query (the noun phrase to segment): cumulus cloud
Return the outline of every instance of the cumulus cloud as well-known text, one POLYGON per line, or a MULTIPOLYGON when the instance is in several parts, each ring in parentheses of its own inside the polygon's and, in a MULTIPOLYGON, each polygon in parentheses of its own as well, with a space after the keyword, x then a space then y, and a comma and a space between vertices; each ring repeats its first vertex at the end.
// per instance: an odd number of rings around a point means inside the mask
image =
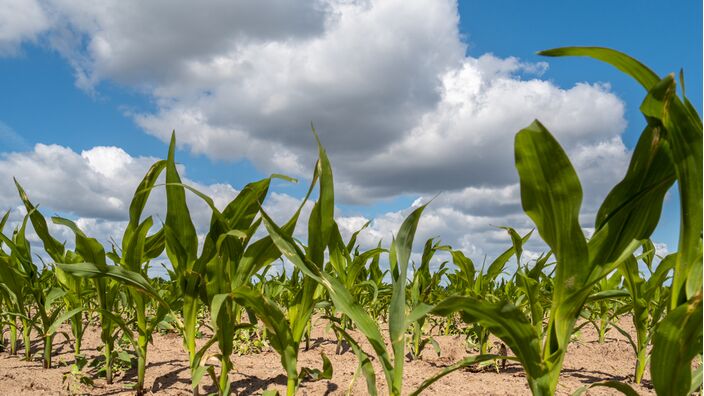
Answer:
POLYGON ((50 27, 50 21, 41 5, 35 0, 2 0, 0 3, 0 56, 5 55, 14 55, 18 53, 21 43, 25 41, 35 41, 40 34, 50 27))
POLYGON ((249 159, 261 169, 305 176, 317 153, 308 125, 313 120, 333 160, 342 201, 361 203, 405 193, 427 193, 473 186, 503 187, 516 181, 512 155, 514 133, 539 117, 569 150, 597 151, 603 155, 617 153, 625 126, 623 104, 605 85, 584 83, 565 89, 540 78, 547 70, 547 63, 527 63, 513 57, 466 56, 468 49, 458 30, 459 15, 455 1, 357 1, 313 0, 293 3, 277 0, 232 3, 223 1, 194 5, 187 2, 108 1, 99 5, 89 1, 47 0, 41 4, 51 20, 47 41, 72 62, 80 87, 92 88, 101 81, 110 80, 140 89, 155 99, 157 111, 130 114, 147 132, 167 141, 170 130, 177 128, 181 143, 197 153, 228 160, 249 159))
MULTIPOLYGON (((58 214, 78 219, 80 225, 85 225, 87 231, 93 231, 104 239, 119 238, 126 223, 130 203, 139 183, 156 158, 148 157, 135 157, 116 147, 96 147, 78 153, 65 146, 37 144, 31 152, 0 153, 0 180, 4 187, 0 191, 0 207, 13 208, 20 203, 17 191, 11 188, 13 176, 23 186, 33 203, 38 204, 46 215, 58 214)), ((237 194, 237 190, 228 184, 217 184, 204 185, 184 177, 184 181, 212 197, 216 205, 222 209, 237 194)), ((152 192, 143 216, 155 216, 157 221, 165 217, 165 196, 163 188, 156 187, 152 192)), ((188 194, 188 201, 194 220, 203 231, 208 224, 211 212, 207 205, 194 195, 188 194)), ((187 175, 186 168, 180 167, 181 176, 187 175)), ((163 176, 156 184, 163 184, 163 176)))
POLYGON ((473 186, 502 187, 516 182, 512 151, 514 133, 537 117, 545 123, 568 150, 599 157, 614 155, 602 168, 610 172, 624 168, 606 166, 626 161, 620 135, 625 127, 623 103, 602 84, 579 84, 566 90, 538 77, 548 69, 545 63, 533 64, 486 54, 480 57, 464 56, 467 49, 457 30, 458 14, 454 2, 415 3, 399 5, 392 2, 332 3, 328 6, 323 30, 304 39, 249 41, 221 49, 217 59, 203 58, 177 79, 163 80, 151 91, 159 104, 157 112, 132 115, 147 132, 166 140, 174 125, 181 133, 181 141, 193 151, 219 159, 248 158, 263 170, 305 175, 316 154, 308 125, 313 120, 334 162, 340 200, 355 203, 366 203, 403 193, 431 193, 473 186))
MULTIPOLYGON (((155 111, 135 110, 128 115, 148 133, 167 141, 174 127, 184 148, 215 159, 252 161, 260 170, 307 176, 318 152, 308 126, 313 121, 334 165, 338 203, 368 204, 404 193, 426 200, 440 192, 421 223, 419 238, 440 235, 445 241, 479 255, 503 249, 509 241, 504 231, 492 226, 509 225, 528 231, 532 226, 521 210, 513 154, 514 134, 537 118, 553 132, 570 156, 585 189, 582 223, 587 229, 602 198, 625 171, 629 153, 620 136, 626 127, 623 102, 602 83, 582 83, 563 88, 544 78, 550 76, 547 63, 529 63, 516 58, 472 53, 458 31, 459 18, 456 1, 339 0, 211 2, 110 0, 97 4, 88 0, 47 0, 22 2, 26 23, 0 38, 0 48, 15 48, 20 41, 42 38, 72 64, 78 86, 87 90, 100 89, 100 81, 116 82, 145 93, 156 105, 155 111)), ((123 221, 134 187, 152 159, 132 156, 116 148, 95 148, 78 154, 60 146, 39 145, 30 153, 4 155, 0 160, 0 178, 18 174, 37 200, 52 208, 90 218, 123 221), (41 190, 48 183, 57 188, 41 190)), ((339 216, 342 232, 350 233, 370 219, 372 223, 359 240, 371 246, 395 232, 409 208, 369 218, 339 216)), ((273 193, 268 208, 281 221, 296 208, 298 198, 273 193)), ((230 185, 200 186, 224 197, 236 193, 230 185)), ((4 192, 0 192, 0 204, 9 204, 4 192)), ((196 212, 207 220, 207 208, 196 212)))

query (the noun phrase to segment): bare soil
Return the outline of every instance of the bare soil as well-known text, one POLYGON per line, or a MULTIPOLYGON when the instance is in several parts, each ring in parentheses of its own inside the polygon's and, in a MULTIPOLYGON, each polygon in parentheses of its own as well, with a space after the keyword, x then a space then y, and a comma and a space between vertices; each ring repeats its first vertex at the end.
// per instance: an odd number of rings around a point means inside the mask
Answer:
MULTIPOLYGON (((57 335, 55 343, 54 368, 44 370, 40 360, 41 344, 38 338, 31 348, 36 360, 23 362, 21 347, 16 357, 0 352, 0 395, 59 395, 78 394, 101 395, 126 395, 135 393, 127 387, 137 379, 134 369, 120 373, 111 385, 106 384, 104 378, 95 378, 93 386, 80 385, 75 377, 63 380, 73 361, 72 344, 57 335)), ((641 385, 633 384, 635 356, 626 338, 615 330, 611 330, 603 344, 599 344, 597 334, 591 326, 585 326, 569 346, 557 393, 561 395, 568 395, 584 385, 606 380, 628 382, 642 395, 655 395, 647 372, 641 385)), ((423 394, 434 395, 530 395, 524 372, 518 363, 508 361, 505 369, 497 371, 493 365, 484 368, 472 367, 456 371, 427 388, 423 394)), ((302 395, 346 395, 358 364, 355 354, 349 349, 340 355, 335 355, 336 339, 332 331, 326 329, 326 323, 323 319, 314 321, 310 351, 300 350, 299 367, 322 368, 320 352, 324 352, 331 360, 334 370, 333 379, 302 383, 298 393, 302 395)), ((168 395, 191 395, 187 354, 179 334, 155 334, 153 345, 149 345, 148 366, 146 372, 147 394, 168 395)), ((275 389, 285 395, 286 378, 277 353, 271 349, 260 353, 233 357, 235 369, 230 374, 233 393, 244 395, 260 394, 267 389, 275 389)), ((431 375, 469 355, 464 338, 457 336, 434 336, 442 348, 439 358, 430 346, 424 351, 422 360, 406 360, 404 374, 404 394, 411 392, 431 375)), ((100 344, 99 329, 91 326, 86 332, 83 344, 83 353, 89 360, 102 354, 97 348, 100 344)), ((350 389, 352 395, 366 395, 366 382, 360 374, 350 389)), ((378 361, 374 358, 379 394, 386 394, 385 380, 378 361)), ((594 388, 587 391, 588 395, 615 395, 620 393, 608 388, 594 388)), ((201 394, 215 391, 208 377, 201 382, 201 394)), ((623 319, 620 325, 634 335, 630 319, 623 319)), ((88 377, 95 377, 95 368, 85 367, 84 374, 88 377)), ((359 334, 351 333, 361 341, 359 334)))

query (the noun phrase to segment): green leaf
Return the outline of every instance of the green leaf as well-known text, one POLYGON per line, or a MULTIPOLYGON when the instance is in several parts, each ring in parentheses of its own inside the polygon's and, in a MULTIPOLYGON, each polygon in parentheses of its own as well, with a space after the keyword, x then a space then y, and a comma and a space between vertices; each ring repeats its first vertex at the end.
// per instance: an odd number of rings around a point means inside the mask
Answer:
POLYGON ((144 243, 144 254, 143 261, 149 261, 154 259, 158 257, 164 251, 165 245, 165 233, 163 227, 155 233, 147 237, 144 243))
POLYGON ((509 259, 515 254, 517 255, 517 262, 520 263, 520 257, 522 253, 522 244, 526 243, 532 234, 533 230, 521 238, 516 232, 516 231, 509 227, 500 227, 507 230, 512 239, 512 247, 506 250, 495 259, 489 266, 486 272, 486 279, 493 281, 500 275, 509 259))
MULTIPOLYGON (((537 119, 532 125, 516 134, 515 145, 516 167, 519 173, 522 206, 526 214, 533 220, 542 238, 550 247, 558 262, 555 277, 555 288, 553 296, 553 306, 561 306, 568 296, 581 288, 589 275, 587 244, 579 222, 579 215, 582 198, 582 189, 577 175, 564 151, 554 138, 537 119)), ((572 308, 575 317, 582 306, 572 308)))
POLYGON ((653 339, 653 346, 651 358, 651 376, 653 384, 658 394, 676 396, 687 395, 692 383, 691 362, 695 356, 702 353, 702 296, 701 291, 689 301, 670 312, 658 326, 653 339))
POLYGON ((66 295, 66 291, 61 289, 62 288, 55 287, 50 289, 50 290, 46 295, 44 302, 44 308, 45 310, 49 310, 52 304, 57 300, 61 298, 65 295, 66 295))
POLYGON ((627 396, 639 396, 637 392, 629 385, 625 383, 617 381, 604 381, 602 382, 598 382, 591 385, 590 384, 590 388, 597 387, 606 387, 614 389, 619 391, 627 396))
MULTIPOLYGON (((180 248, 176 248, 176 251, 180 252, 186 257, 179 257, 175 260, 171 260, 174 267, 182 265, 187 265, 195 260, 197 253, 198 246, 196 231, 191 219, 189 210, 186 201, 184 188, 181 184, 181 180, 177 171, 174 157, 176 146, 175 133, 172 133, 171 142, 169 148, 168 157, 166 167, 166 180, 167 210, 165 224, 174 234, 177 238, 180 244, 180 248)), ((175 253, 174 248, 169 246, 169 239, 167 235, 167 251, 171 251, 171 255, 175 253)))
POLYGON ((334 224, 334 192, 332 168, 326 153, 314 128, 311 128, 318 144, 319 158, 317 165, 320 181, 320 195, 318 201, 320 208, 320 216, 321 220, 320 225, 320 232, 322 236, 322 245, 327 247, 334 224))
POLYGON ((297 374, 296 367, 297 351, 294 349, 298 346, 294 341, 292 334, 285 316, 279 307, 270 299, 258 291, 243 287, 231 292, 231 296, 236 302, 245 306, 255 314, 265 325, 270 332, 268 338, 272 347, 280 354, 282 365, 286 371, 289 379, 297 380, 297 374))
POLYGON ((372 364, 369 355, 365 353, 355 339, 349 335, 346 331, 335 325, 334 327, 336 331, 343 336, 354 352, 359 362, 359 366, 365 378, 367 385, 367 391, 370 396, 377 396, 376 381, 376 377, 373 365, 372 364))
POLYGON ((18 179, 13 178, 20 197, 24 204, 35 231, 43 243, 45 250, 53 260, 58 262, 62 260, 64 253, 64 245, 50 235, 46 221, 42 214, 38 210, 30 201, 26 193, 17 180, 18 179))
POLYGON ((646 300, 650 300, 653 296, 658 288, 662 287, 668 274, 674 266, 676 259, 676 252, 663 258, 658 265, 655 271, 646 282, 643 295, 646 300))
POLYGON ((331 363, 328 357, 321 350, 321 357, 323 361, 323 368, 322 370, 315 368, 303 367, 299 375, 299 381, 304 379, 308 379, 312 381, 317 381, 325 379, 332 379, 333 372, 333 368, 331 363))
POLYGON ((526 370, 529 382, 546 374, 540 352, 540 341, 535 329, 518 308, 508 303, 495 304, 469 297, 451 296, 442 301, 433 309, 432 313, 441 316, 447 316, 454 312, 462 312, 473 322, 479 324, 506 343, 526 370))
POLYGON ((46 330, 44 336, 50 336, 54 334, 60 325, 68 320, 75 315, 83 311, 83 307, 78 307, 65 312, 57 317, 46 330))
POLYGON ((485 361, 503 359, 511 359, 509 357, 498 355, 484 354, 486 355, 480 355, 470 356, 460 361, 445 368, 438 373, 423 381, 417 389, 410 394, 410 396, 417 396, 424 390, 438 380, 447 375, 459 369, 483 362, 485 361))
POLYGON ((123 265, 130 271, 137 273, 142 272, 142 264, 144 256, 144 251, 146 239, 146 235, 153 223, 152 218, 148 217, 139 225, 131 235, 131 238, 123 244, 127 247, 126 248, 123 253, 123 265))
POLYGON ((648 91, 660 80, 657 74, 641 63, 628 55, 612 49, 600 47, 563 47, 538 52, 539 55, 555 57, 566 56, 584 56, 593 58, 610 64, 636 80, 648 91))
MULTIPOLYGON (((523 251, 522 247, 525 242, 516 231, 516 230, 510 227, 500 227, 508 232, 511 238, 514 250, 516 257, 517 265, 520 269, 520 259, 523 251)), ((526 241, 532 233, 532 231, 526 235, 526 241)))
POLYGON ((93 263, 102 268, 106 267, 105 251, 101 243, 96 239, 87 237, 83 232, 73 221, 63 218, 54 216, 51 220, 56 224, 66 226, 74 232, 75 236, 76 252, 82 257, 84 261, 93 263))
POLYGON ((631 294, 626 290, 618 289, 614 289, 610 290, 606 290, 598 292, 592 294, 588 297, 587 302, 593 302, 601 300, 627 297, 631 294))
POLYGON ((392 279, 392 291, 391 302, 389 308, 389 333, 394 355, 394 367, 393 374, 394 382, 389 385, 395 388, 400 392, 402 383, 403 367, 405 356, 405 333, 407 328, 406 317, 406 286, 408 262, 411 254, 413 241, 419 220, 427 204, 417 208, 406 217, 399 230, 395 240, 394 249, 396 253, 396 266, 399 275, 397 279, 392 279))
POLYGON ((101 269, 93 263, 87 263, 62 264, 57 264, 57 267, 66 272, 79 277, 92 278, 108 277, 116 280, 126 285, 134 288, 147 295, 166 307, 170 306, 162 298, 159 294, 141 274, 115 266, 110 266, 101 269))
POLYGON ((130 240, 131 235, 140 223, 141 219, 141 215, 145 206, 151 191, 157 179, 166 166, 167 162, 168 161, 160 160, 153 164, 147 172, 138 186, 133 196, 129 209, 129 221, 127 226, 123 235, 123 250, 126 250, 125 240, 126 241, 130 240))
POLYGON ((214 295, 211 302, 210 312, 211 318, 211 324, 214 333, 217 333, 218 328, 217 321, 219 315, 222 307, 224 303, 230 296, 228 293, 214 295))

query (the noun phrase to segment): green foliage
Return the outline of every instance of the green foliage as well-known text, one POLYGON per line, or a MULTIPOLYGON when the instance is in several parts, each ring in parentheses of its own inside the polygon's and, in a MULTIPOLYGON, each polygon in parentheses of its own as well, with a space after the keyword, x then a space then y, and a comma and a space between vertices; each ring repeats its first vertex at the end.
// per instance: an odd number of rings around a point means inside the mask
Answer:
MULTIPOLYGON (((50 368, 54 338, 63 323, 70 322, 75 361, 63 380, 71 393, 92 385, 93 379, 83 371, 88 363, 81 351, 81 338, 92 321, 100 325, 103 358, 89 363, 111 383, 115 372, 136 366, 135 392, 144 394, 149 345, 155 332, 180 332, 188 355, 192 390, 197 395, 203 378, 210 377, 219 394, 229 394, 233 355, 257 353, 269 347, 278 353, 287 378, 287 395, 296 394, 302 382, 330 379, 334 376, 331 360, 321 353, 322 368, 297 367, 302 343, 308 349, 314 320, 326 320, 338 338, 338 354, 346 343, 356 357, 369 394, 378 394, 373 359, 380 366, 390 395, 402 394, 405 358, 419 359, 428 344, 440 352, 432 332, 464 334, 478 345, 479 355, 470 355, 428 377, 412 394, 418 394, 440 378, 464 367, 507 359, 521 363, 533 395, 554 395, 568 346, 584 326, 594 325, 601 343, 612 328, 626 336, 635 354, 634 382, 641 382, 649 361, 652 383, 659 395, 686 395, 701 387, 701 367, 692 373, 692 361, 702 355, 702 119, 684 95, 677 97, 675 76, 660 77, 639 62, 614 50, 592 47, 574 47, 543 51, 548 56, 588 56, 611 64, 637 80, 647 91, 640 108, 646 121, 624 178, 609 192, 596 213, 594 234, 586 239, 580 223, 582 186, 569 158, 553 135, 537 120, 516 134, 514 151, 522 206, 549 250, 536 259, 525 258, 524 245, 532 235, 504 226, 512 245, 481 269, 466 254, 432 238, 426 241, 419 261, 411 261, 415 234, 427 203, 410 211, 390 243, 363 250, 356 240, 368 223, 345 240, 334 217, 335 205, 332 167, 318 136, 318 158, 307 194, 289 219, 280 226, 263 209, 273 179, 294 180, 278 174, 248 184, 221 210, 209 196, 182 182, 176 166, 174 133, 166 159, 154 162, 134 192, 122 241, 107 246, 86 234, 71 220, 53 216, 52 222, 73 232, 73 251, 51 235, 47 221, 18 182, 14 182, 27 215, 7 233, 8 211, 0 220, 0 334, 10 334, 9 353, 14 354, 20 329, 25 358, 29 360, 32 329, 43 340, 43 365, 50 368), (659 258, 650 237, 658 223, 666 193, 676 182, 680 192, 681 224, 678 252, 659 258), (191 193, 211 208, 210 222, 200 241, 185 196, 191 193), (167 210, 163 225, 142 215, 153 188, 166 190, 167 210), (317 185, 318 190, 308 218, 306 243, 293 238, 295 226, 317 185), (168 280, 149 278, 149 267, 164 252, 168 258, 168 280), (513 356, 489 353, 489 335, 500 338, 513 356), (45 254, 34 254, 27 235, 30 224, 45 254), (634 336, 619 326, 626 315, 634 323, 634 336), (364 337, 371 350, 354 337, 353 329, 364 337), (35 258, 48 256, 51 261, 37 265, 35 258), (282 270, 274 274, 271 270, 280 258, 282 270), (217 346, 216 359, 204 359, 217 346)), ((636 393, 629 384, 606 380, 576 390, 580 395, 592 387, 606 387, 628 394, 636 393)))

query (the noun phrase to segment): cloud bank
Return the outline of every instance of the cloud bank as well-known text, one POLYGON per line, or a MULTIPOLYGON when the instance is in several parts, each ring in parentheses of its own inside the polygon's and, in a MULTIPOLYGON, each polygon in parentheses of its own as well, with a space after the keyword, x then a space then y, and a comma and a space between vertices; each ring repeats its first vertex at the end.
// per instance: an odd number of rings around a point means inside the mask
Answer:
MULTIPOLYGON (((338 203, 373 204, 379 200, 410 194, 424 201, 441 191, 422 221, 419 238, 438 235, 446 242, 479 254, 492 254, 509 243, 505 232, 492 226, 513 225, 527 232, 532 226, 521 210, 513 158, 514 134, 537 118, 550 129, 570 155, 585 188, 583 226, 590 227, 599 202, 624 173, 630 153, 620 138, 626 126, 623 102, 603 83, 582 83, 562 88, 549 80, 548 65, 471 52, 458 29, 459 15, 455 1, 347 0, 210 2, 114 0, 97 3, 86 0, 5 1, 10 7, 0 7, 0 55, 11 56, 21 52, 21 43, 38 43, 60 53, 74 69, 76 85, 88 92, 100 90, 100 82, 109 81, 143 93, 153 100, 156 110, 127 113, 145 132, 166 141, 175 127, 181 145, 190 151, 220 160, 248 160, 261 170, 307 177, 317 154, 309 126, 312 120, 333 162, 338 203)), ((98 221, 123 222, 130 196, 152 158, 133 157, 116 147, 98 147, 79 153, 62 146, 37 145, 33 151, 3 154, 0 172, 4 186, 9 176, 19 176, 36 201, 55 210, 98 221)), ((379 238, 391 238, 409 207, 370 219, 340 213, 340 225, 347 233, 369 220, 374 222, 359 240, 374 245, 379 238)), ((300 198, 272 194, 272 210, 284 214, 300 198)), ((217 185, 199 186, 224 200, 236 193, 234 186, 217 185)), ((1 190, 0 205, 16 205, 10 191, 1 190)), ((208 219, 207 210, 196 210, 200 219, 208 219)))

